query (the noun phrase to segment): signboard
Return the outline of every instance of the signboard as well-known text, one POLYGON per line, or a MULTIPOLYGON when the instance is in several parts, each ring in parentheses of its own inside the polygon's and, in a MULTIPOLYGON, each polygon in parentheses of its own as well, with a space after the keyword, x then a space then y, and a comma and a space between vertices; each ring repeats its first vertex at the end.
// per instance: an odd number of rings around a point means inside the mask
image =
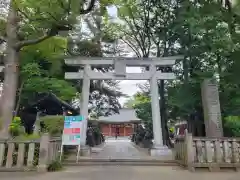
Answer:
POLYGON ((80 145, 80 140, 81 138, 80 133, 82 129, 82 126, 83 116, 65 116, 64 121, 64 128, 62 138, 62 145, 80 145))

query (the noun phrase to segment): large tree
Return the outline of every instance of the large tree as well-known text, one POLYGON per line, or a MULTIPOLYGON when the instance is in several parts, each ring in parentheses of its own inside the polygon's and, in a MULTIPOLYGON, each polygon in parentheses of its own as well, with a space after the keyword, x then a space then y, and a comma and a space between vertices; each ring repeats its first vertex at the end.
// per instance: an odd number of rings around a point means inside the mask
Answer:
POLYGON ((2 121, 5 123, 1 132, 3 137, 8 135, 8 127, 12 120, 14 105, 15 107, 16 92, 18 84, 19 68, 20 64, 21 64, 19 56, 21 51, 24 47, 39 43, 53 36, 57 36, 60 31, 67 31, 72 30, 73 26, 76 22, 76 17, 82 14, 88 13, 94 8, 95 0, 89 2, 82 0, 83 1, 47 0, 34 1, 32 0, 12 0, 9 5, 7 17, 5 23, 1 19, 1 42, 6 42, 6 56, 4 61, 5 62, 3 96, 1 110, 2 121), (86 2, 88 7, 85 8, 86 2))
MULTIPOLYGON (((149 0, 147 1, 134 1, 128 2, 122 1, 119 5, 119 18, 122 22, 109 25, 113 29, 120 34, 118 37, 128 44, 138 56, 165 56, 174 55, 177 53, 181 54, 185 57, 181 63, 177 62, 174 71, 178 78, 172 82, 165 82, 161 81, 160 85, 161 107, 168 106, 168 111, 165 107, 161 109, 161 114, 165 116, 165 123, 167 118, 173 118, 180 117, 188 120, 194 123, 203 122, 203 118, 201 98, 201 83, 204 78, 213 78, 217 80, 219 84, 220 98, 223 117, 235 114, 239 114, 238 105, 239 107, 239 92, 238 94, 239 82, 238 76, 239 70, 239 62, 237 58, 239 54, 239 14, 237 10, 238 6, 233 6, 232 2, 227 0, 211 1, 179 1, 171 1, 167 0, 161 1, 155 1, 149 0)), ((199 132, 198 135, 204 135, 199 132)), ((160 69, 164 71, 168 69, 160 69)))

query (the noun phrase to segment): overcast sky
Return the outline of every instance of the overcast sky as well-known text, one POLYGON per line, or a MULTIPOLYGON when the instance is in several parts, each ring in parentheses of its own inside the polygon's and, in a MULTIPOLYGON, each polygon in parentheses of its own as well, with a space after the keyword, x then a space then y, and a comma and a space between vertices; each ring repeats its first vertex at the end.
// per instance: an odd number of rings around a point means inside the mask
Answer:
MULTIPOLYGON (((143 84, 147 81, 145 80, 124 80, 120 82, 120 86, 121 90, 123 93, 129 95, 127 96, 131 96, 135 94, 139 89, 137 86, 137 84, 143 84)), ((127 67, 127 72, 132 73, 140 73, 141 71, 140 67, 127 67)), ((123 97, 119 99, 119 103, 120 101, 121 105, 125 104, 123 103, 128 99, 123 97)))

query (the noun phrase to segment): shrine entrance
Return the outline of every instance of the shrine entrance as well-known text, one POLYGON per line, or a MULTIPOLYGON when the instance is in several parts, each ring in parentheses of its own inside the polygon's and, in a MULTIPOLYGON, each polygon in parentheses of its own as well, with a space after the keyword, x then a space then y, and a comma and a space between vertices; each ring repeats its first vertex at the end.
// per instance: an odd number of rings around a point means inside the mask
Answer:
POLYGON ((119 137, 129 137, 134 133, 134 129, 135 131, 137 125, 141 123, 141 119, 138 118, 137 119, 135 110, 131 108, 124 108, 120 109, 118 114, 114 114, 107 116, 101 116, 96 120, 90 120, 97 123, 102 133, 105 137, 115 137, 117 133, 119 137))
POLYGON ((149 80, 150 84, 151 101, 152 109, 153 132, 154 138, 154 145, 151 151, 151 155, 154 156, 168 157, 168 158, 172 159, 172 152, 167 147, 163 145, 161 119, 159 103, 158 80, 172 80, 176 78, 173 72, 162 72, 160 67, 167 67, 171 68, 175 63, 177 59, 183 58, 179 56, 175 56, 171 57, 138 58, 118 57, 77 57, 73 58, 65 59, 65 64, 71 66, 75 66, 79 67, 79 72, 65 72, 65 79, 73 79, 77 80, 82 79, 83 83, 81 99, 81 110, 80 114, 84 117, 84 126, 80 136, 84 138, 81 142, 81 147, 84 147, 86 143, 86 136, 88 112, 89 94, 90 84, 90 80, 149 80), (148 70, 144 71, 141 73, 126 73, 126 67, 143 67, 148 70), (97 66, 106 67, 112 66, 113 70, 111 72, 107 72, 103 73, 92 69, 97 66))

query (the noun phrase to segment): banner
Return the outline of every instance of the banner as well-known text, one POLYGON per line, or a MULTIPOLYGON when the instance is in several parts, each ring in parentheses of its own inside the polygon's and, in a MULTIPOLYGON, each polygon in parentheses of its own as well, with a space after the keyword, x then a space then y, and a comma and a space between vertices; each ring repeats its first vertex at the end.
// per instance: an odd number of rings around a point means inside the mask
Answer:
POLYGON ((80 145, 80 140, 81 138, 80 133, 82 129, 82 126, 83 116, 65 116, 64 121, 64 126, 62 138, 62 145, 80 145))

